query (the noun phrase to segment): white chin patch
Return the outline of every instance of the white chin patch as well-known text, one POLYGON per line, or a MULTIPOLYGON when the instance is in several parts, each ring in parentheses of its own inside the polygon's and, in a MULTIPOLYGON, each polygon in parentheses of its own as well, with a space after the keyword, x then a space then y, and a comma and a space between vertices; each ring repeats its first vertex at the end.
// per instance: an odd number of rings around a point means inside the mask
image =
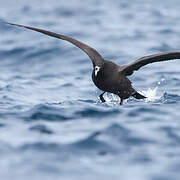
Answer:
POLYGON ((100 69, 100 67, 99 66, 95 66, 95 75, 96 77, 98 73, 100 69))

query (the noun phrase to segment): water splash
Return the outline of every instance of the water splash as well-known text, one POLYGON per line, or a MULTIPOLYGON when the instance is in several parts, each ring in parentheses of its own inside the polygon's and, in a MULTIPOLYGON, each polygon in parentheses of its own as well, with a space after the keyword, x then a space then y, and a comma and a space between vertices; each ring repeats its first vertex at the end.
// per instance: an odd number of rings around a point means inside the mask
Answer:
MULTIPOLYGON (((158 92, 158 87, 154 87, 156 88, 148 88, 148 90, 144 91, 137 91, 141 94, 147 97, 147 98, 143 100, 146 102, 153 102, 157 101, 161 99, 161 96, 157 94, 158 92)), ((120 101, 120 99, 117 95, 110 93, 105 93, 104 96, 103 96, 106 102, 106 104, 111 105, 109 106, 119 105, 120 101)), ((128 101, 127 99, 122 102, 126 103, 128 101)))
MULTIPOLYGON (((110 106, 114 106, 118 105, 119 107, 120 99, 117 95, 116 95, 112 93, 108 93, 106 92, 103 97, 104 97, 104 98, 106 102, 106 104, 108 104, 110 106)), ((126 103, 127 101, 128 100, 124 100, 123 103, 126 103)))
MULTIPOLYGON (((106 102, 106 104, 111 105, 109 106, 119 105, 120 99, 118 96, 111 93, 105 93, 104 96, 103 96, 106 102)), ((100 98, 99 101, 101 101, 100 98)))
POLYGON ((149 89, 146 91, 138 92, 141 93, 148 98, 145 99, 145 102, 153 102, 158 100, 162 97, 158 95, 157 94, 158 87, 153 88, 155 89, 151 88, 147 88, 149 89))

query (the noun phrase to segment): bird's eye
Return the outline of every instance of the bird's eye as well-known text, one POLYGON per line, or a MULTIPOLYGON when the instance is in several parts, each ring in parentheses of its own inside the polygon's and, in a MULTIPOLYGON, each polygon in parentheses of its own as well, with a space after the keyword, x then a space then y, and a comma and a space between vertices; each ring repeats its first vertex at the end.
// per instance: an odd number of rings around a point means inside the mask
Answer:
POLYGON ((98 71, 100 70, 100 67, 99 66, 95 66, 95 70, 98 71))

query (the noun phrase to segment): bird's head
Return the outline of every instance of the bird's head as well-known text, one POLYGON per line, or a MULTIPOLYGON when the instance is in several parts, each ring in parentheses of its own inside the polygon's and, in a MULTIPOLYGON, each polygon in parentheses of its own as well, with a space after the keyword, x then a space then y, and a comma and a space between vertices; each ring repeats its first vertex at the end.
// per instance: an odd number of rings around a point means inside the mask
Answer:
POLYGON ((99 72, 103 69, 104 65, 104 60, 96 58, 94 62, 93 60, 94 74, 96 76, 97 76, 99 72))
POLYGON ((97 65, 94 67, 94 72, 96 77, 97 75, 101 68, 101 67, 97 65))

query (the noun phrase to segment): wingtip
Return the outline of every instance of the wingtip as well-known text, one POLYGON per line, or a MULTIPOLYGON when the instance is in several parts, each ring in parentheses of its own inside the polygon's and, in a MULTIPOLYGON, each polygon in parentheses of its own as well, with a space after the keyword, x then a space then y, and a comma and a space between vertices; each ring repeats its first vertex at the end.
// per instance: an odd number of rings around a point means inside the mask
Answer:
POLYGON ((11 25, 13 24, 5 21, 2 22, 9 25, 11 25))
POLYGON ((0 19, 0 23, 6 24, 10 24, 2 19, 0 19))
POLYGON ((7 22, 7 21, 0 19, 0 23, 8 25, 15 25, 15 24, 7 22))
POLYGON ((16 26, 21 27, 25 27, 23 25, 12 23, 5 21, 1 21, 4 23, 8 25, 16 26))
POLYGON ((0 22, 6 24, 10 24, 10 23, 2 19, 0 19, 0 22))
POLYGON ((3 23, 9 25, 15 25, 12 23, 10 23, 6 21, 0 21, 3 23))

